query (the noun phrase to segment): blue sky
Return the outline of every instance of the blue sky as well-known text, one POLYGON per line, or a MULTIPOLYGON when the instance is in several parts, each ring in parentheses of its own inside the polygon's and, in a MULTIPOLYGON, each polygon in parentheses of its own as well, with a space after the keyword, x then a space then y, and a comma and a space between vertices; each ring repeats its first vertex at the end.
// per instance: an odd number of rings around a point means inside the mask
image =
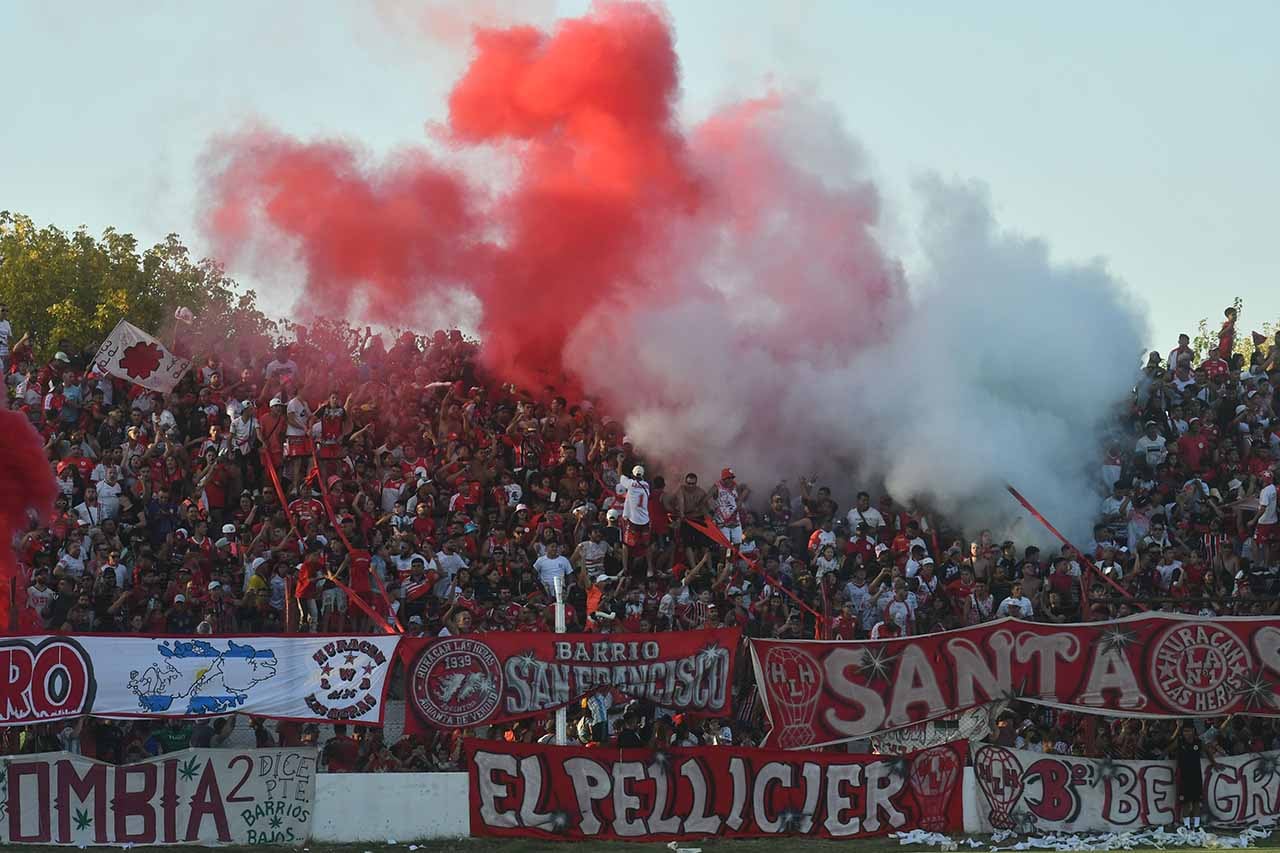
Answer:
MULTIPOLYGON (((927 171, 986 182, 1002 225, 1047 239, 1057 259, 1102 259, 1150 309, 1154 343, 1163 347, 1202 316, 1216 320, 1233 295, 1244 296, 1246 329, 1278 317, 1275 205, 1280 196, 1280 50, 1280 3, 1243 0, 1224 5, 1193 3, 860 2, 689 0, 669 3, 683 69, 684 113, 694 120, 724 102, 772 87, 804 91, 832 106, 867 149, 894 219, 907 234, 916 213, 911 181, 927 171)), ((424 122, 443 117, 445 93, 466 62, 461 52, 408 37, 409 0, 174 3, 140 0, 110 11, 99 3, 14 0, 0 4, 0 53, 8 65, 5 126, 0 131, 0 205, 64 227, 114 225, 151 242, 174 230, 199 252, 205 248, 196 228, 199 160, 211 136, 256 120, 298 135, 354 137, 375 153, 422 141, 424 122)), ((531 0, 527 13, 537 18, 583 11, 580 0, 531 0)), ((264 284, 232 268, 241 280, 262 290, 264 284)), ((898 247, 911 265, 910 245, 898 247)))

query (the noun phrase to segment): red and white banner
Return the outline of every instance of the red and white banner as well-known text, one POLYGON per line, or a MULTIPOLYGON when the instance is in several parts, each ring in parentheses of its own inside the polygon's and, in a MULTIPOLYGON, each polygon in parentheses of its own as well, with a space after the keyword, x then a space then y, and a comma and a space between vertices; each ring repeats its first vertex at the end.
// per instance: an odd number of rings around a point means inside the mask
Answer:
POLYGON ((663 841, 715 837, 807 836, 817 838, 855 838, 916 829, 945 832, 963 830, 963 772, 968 746, 961 741, 898 757, 828 753, 807 754, 728 747, 677 748, 666 751, 574 748, 468 739, 472 835, 591 840, 663 841))
POLYGON ((96 845, 228 844, 247 845, 299 845, 308 840, 315 797, 316 749, 188 749, 130 765, 114 766, 65 752, 0 757, 0 840, 8 844, 71 845, 82 847, 96 845))
POLYGON ((646 699, 661 707, 696 715, 725 716, 730 713, 734 661, 741 637, 739 629, 634 634, 572 634, 497 632, 427 640, 405 640, 403 652, 408 663, 407 730, 420 731, 432 728, 464 728, 535 716, 563 707, 597 691, 611 690, 626 697, 646 699))
POLYGON ((765 745, 792 749, 838 743, 941 717, 991 702, 1013 699, 1106 715, 1152 717, 1214 717, 1233 713, 1280 716, 1280 619, 1269 617, 1208 619, 1167 614, 1144 614, 1106 623, 1054 625, 1004 619, 961 630, 885 641, 811 641, 751 640, 752 657, 764 707, 772 726, 765 745))
MULTIPOLYGON (((983 744, 974 750, 977 809, 980 831, 1011 830, 1030 835, 1058 832, 1117 832, 1170 825, 1178 816, 1176 767, 1172 761, 1121 761, 1088 759, 1021 751, 983 744)), ((1203 803, 1213 823, 1255 825, 1280 817, 1280 752, 1266 752, 1203 761, 1203 803)))
POLYGON ((121 320, 101 346, 93 360, 93 369, 100 373, 119 377, 156 392, 169 393, 191 367, 191 361, 177 357, 155 338, 125 320, 121 320))
POLYGON ((91 714, 106 717, 195 717, 242 713, 289 720, 381 725, 385 694, 399 636, 317 636, 149 637, 133 635, 35 635, 0 639, 0 726, 39 723, 91 714))

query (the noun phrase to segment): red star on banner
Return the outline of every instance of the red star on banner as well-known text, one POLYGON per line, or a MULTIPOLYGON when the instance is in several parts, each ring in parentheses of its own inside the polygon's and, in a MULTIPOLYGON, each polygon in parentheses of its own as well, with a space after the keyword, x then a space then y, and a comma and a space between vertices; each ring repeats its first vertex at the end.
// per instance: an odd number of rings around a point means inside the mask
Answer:
POLYGON ((118 362, 118 366, 125 371, 131 379, 145 379, 151 376, 160 366, 162 359, 162 352, 156 344, 149 342, 139 342, 127 348, 123 353, 118 362))

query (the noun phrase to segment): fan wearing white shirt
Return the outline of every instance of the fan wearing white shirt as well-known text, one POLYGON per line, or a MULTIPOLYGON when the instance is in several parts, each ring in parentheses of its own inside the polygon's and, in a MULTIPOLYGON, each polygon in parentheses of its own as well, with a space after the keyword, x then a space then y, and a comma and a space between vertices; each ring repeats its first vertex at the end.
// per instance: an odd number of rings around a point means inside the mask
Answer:
POLYGON ((98 500, 97 489, 93 487, 85 488, 84 501, 75 507, 74 511, 80 524, 91 527, 96 527, 100 526, 105 516, 104 509, 98 500))
POLYGON ((1022 595, 1022 582, 1016 582, 1011 585, 1009 596, 1002 601, 997 610, 997 617, 1010 617, 1028 620, 1034 618, 1034 608, 1030 599, 1022 595))
POLYGON ((115 465, 108 467, 104 479, 96 485, 96 491, 100 505, 101 503, 103 518, 114 519, 119 515, 120 503, 120 498, 124 485, 118 480, 119 470, 115 465))
POLYGON ((10 322, 7 318, 7 306, 0 305, 0 376, 7 371, 9 354, 10 354, 9 344, 12 336, 12 327, 10 322))
POLYGON ((650 516, 649 512, 650 486, 644 479, 645 472, 643 466, 637 465, 632 468, 632 477, 621 475, 614 492, 622 497, 623 547, 622 559, 624 570, 630 570, 630 549, 643 548, 645 553, 647 572, 650 577, 653 573, 652 550, 647 547, 650 540, 650 516))
POLYGON ((1147 421, 1144 434, 1138 438, 1135 444, 1135 452, 1143 456, 1149 466, 1154 470, 1167 457, 1166 441, 1165 437, 1159 433, 1158 424, 1154 421, 1147 421))
POLYGON ((1275 477, 1269 469, 1260 476, 1264 485, 1259 495, 1259 514, 1255 521, 1255 541, 1259 548, 1261 564, 1268 567, 1272 565, 1273 547, 1280 529, 1280 517, 1277 506, 1277 488, 1273 481, 1275 477))
POLYGON ((872 507, 869 493, 864 491, 857 494, 855 506, 846 514, 850 530, 856 530, 859 523, 866 523, 874 533, 885 526, 885 519, 878 509, 872 507))
POLYGON ((559 544, 553 541, 546 544, 546 553, 535 561, 534 568, 538 575, 541 582, 551 596, 555 596, 555 582, 556 578, 568 577, 574 573, 570 561, 559 553, 559 544))

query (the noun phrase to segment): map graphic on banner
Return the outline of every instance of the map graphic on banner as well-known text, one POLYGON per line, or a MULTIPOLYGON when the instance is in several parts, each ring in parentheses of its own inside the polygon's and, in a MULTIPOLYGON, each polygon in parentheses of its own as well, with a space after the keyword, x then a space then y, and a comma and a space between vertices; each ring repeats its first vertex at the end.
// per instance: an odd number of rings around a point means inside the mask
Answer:
POLYGON ((140 672, 132 672, 128 688, 138 696, 140 704, 148 711, 160 713, 178 710, 188 715, 223 714, 235 711, 244 704, 253 688, 275 676, 277 663, 274 650, 228 641, 225 648, 218 648, 209 640, 162 642, 157 648, 159 657, 140 672))
POLYGON ((121 320, 98 350, 93 361, 93 368, 97 372, 122 378, 153 391, 169 394, 190 368, 190 360, 178 358, 156 339, 125 320, 121 320))
POLYGON ((119 767, 68 753, 49 753, 0 757, 0 841, 7 844, 73 845, 79 847, 96 845, 231 844, 248 845, 269 844, 301 845, 309 836, 315 798, 316 749, 190 749, 119 767))
POLYGON ((652 750, 592 749, 469 739, 465 742, 470 778, 472 836, 552 838, 565 841, 614 840, 654 842, 715 837, 734 838, 781 836, 844 838, 879 836, 918 829, 939 833, 963 830, 963 772, 969 745, 960 741, 894 757, 832 753, 794 753, 722 746, 652 750))
MULTIPOLYGON (((1029 835, 1057 832, 1119 832, 1167 825, 1175 821, 1177 804, 1175 766, 1172 761, 1099 760, 1021 751, 984 744, 974 750, 977 808, 980 831, 1010 830, 1029 835)), ((1204 804, 1213 823, 1251 826, 1280 814, 1280 752, 1264 752, 1202 761, 1204 804)))
POLYGON ((1111 716, 1158 717, 1215 717, 1237 713, 1262 716, 1280 716, 1280 617, 1191 617, 1174 614, 1142 614, 1106 623, 1050 624, 1004 619, 948 632, 881 641, 751 640, 751 654, 764 710, 772 725, 765 746, 795 749, 840 743, 945 717, 996 702, 1016 700, 1111 716))
POLYGON ((238 712, 279 719, 381 724, 383 700, 399 636, 343 637, 305 636, 275 636, 199 639, 154 637, 82 635, 78 636, 36 636, 0 639, 0 671, 10 674, 0 695, 0 725, 17 725, 68 718, 90 713, 108 717, 210 716, 238 712))
POLYGON ((406 730, 420 732, 436 728, 463 728, 536 716, 571 703, 600 690, 612 690, 627 697, 647 699, 660 706, 703 715, 727 715, 731 708, 731 690, 735 658, 741 635, 738 628, 644 634, 565 634, 501 632, 437 639, 405 640, 401 653, 409 663, 406 730))

